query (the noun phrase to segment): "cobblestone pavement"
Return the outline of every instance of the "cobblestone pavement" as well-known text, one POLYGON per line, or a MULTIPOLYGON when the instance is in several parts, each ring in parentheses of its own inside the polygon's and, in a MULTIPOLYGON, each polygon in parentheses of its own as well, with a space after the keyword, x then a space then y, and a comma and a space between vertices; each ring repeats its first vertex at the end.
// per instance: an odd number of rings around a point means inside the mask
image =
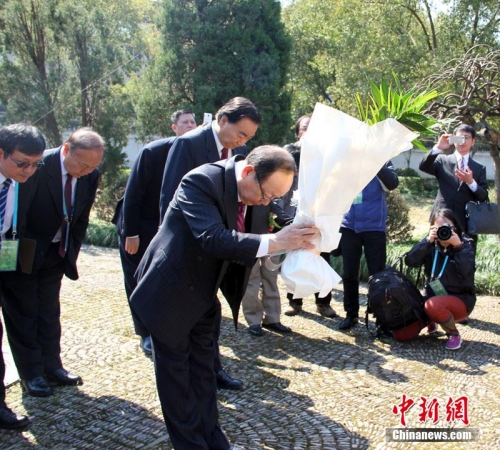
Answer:
MULTIPOLYGON (((283 316, 283 323, 292 327, 293 333, 284 337, 267 331, 262 338, 250 336, 242 317, 237 333, 232 325, 228 308, 224 303, 221 348, 225 366, 229 373, 245 380, 246 390, 242 392, 221 391, 219 397, 221 422, 231 441, 249 449, 467 449, 491 449, 500 447, 500 358, 500 298, 481 297, 468 326, 460 327, 465 343, 458 352, 445 351, 443 335, 435 337, 425 335, 410 343, 373 340, 361 325, 346 333, 338 331, 339 318, 325 319, 316 314, 313 299, 306 299, 303 315, 290 318, 283 316), (464 427, 463 419, 450 423, 446 418, 446 402, 467 395, 470 427, 479 429, 479 441, 471 443, 398 443, 385 441, 385 428, 398 426, 401 416, 392 412, 393 406, 400 403, 404 394, 417 403, 406 413, 407 427, 445 428, 454 424, 457 428, 464 427), (438 402, 439 423, 433 425, 431 417, 423 424, 419 419, 421 397, 438 402)), ((156 395, 152 361, 141 353, 132 326, 122 284, 121 268, 117 251, 95 247, 84 247, 79 260, 80 280, 76 282, 65 280, 61 294, 63 334, 62 351, 65 367, 83 377, 84 386, 56 388, 56 394, 48 398, 35 398, 23 395, 18 383, 8 388, 7 401, 14 410, 28 414, 34 423, 24 432, 0 431, 0 449, 170 449, 171 445, 162 420, 160 405, 156 395)), ((333 307, 342 315, 342 291, 334 291, 333 307)))

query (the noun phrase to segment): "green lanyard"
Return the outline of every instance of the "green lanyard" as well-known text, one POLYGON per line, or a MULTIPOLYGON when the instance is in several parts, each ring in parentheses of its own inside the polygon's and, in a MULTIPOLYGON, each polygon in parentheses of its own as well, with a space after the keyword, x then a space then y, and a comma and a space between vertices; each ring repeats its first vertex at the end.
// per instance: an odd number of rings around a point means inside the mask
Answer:
MULTIPOLYGON (((14 190, 15 194, 14 201, 14 207, 12 219, 12 233, 13 239, 16 239, 17 231, 17 225, 18 205, 19 183, 17 182, 13 182, 14 184, 14 190)), ((0 235, 3 228, 3 218, 0 218, 0 235)))

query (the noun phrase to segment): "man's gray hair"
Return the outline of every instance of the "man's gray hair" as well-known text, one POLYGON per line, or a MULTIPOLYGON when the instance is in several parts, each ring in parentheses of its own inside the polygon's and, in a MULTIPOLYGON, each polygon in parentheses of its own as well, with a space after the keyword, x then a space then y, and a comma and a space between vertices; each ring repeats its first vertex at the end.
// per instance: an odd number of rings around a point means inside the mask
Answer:
POLYGON ((73 152, 80 149, 89 150, 104 150, 104 141, 102 137, 97 133, 89 127, 85 127, 77 130, 70 135, 66 142, 69 146, 69 151, 73 152))
POLYGON ((295 173, 297 169, 294 159, 288 151, 278 146, 270 145, 264 145, 256 148, 250 152, 246 159, 247 164, 252 165, 260 181, 262 182, 275 172, 281 171, 287 173, 295 173))

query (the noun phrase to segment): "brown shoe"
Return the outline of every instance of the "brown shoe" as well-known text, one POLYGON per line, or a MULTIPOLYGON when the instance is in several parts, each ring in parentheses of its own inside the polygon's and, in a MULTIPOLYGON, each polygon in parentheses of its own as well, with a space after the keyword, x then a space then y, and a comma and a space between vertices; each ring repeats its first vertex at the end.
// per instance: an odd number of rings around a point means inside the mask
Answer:
POLYGON ((336 312, 332 309, 330 305, 325 305, 317 304, 316 307, 317 307, 317 311, 321 316, 329 318, 333 318, 338 316, 336 312))
POLYGON ((288 316, 294 316, 300 314, 302 311, 302 306, 300 305, 290 305, 285 309, 284 314, 288 316))

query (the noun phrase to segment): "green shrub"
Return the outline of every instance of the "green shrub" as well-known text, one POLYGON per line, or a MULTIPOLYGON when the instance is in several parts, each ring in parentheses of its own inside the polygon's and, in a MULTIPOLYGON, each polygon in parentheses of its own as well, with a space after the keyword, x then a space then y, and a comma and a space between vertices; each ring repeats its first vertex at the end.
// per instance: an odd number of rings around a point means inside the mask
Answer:
POLYGON ((413 198, 432 198, 436 195, 437 189, 437 180, 434 178, 427 178, 400 176, 399 179, 399 188, 400 193, 410 200, 413 198))
POLYGON ((499 296, 500 294, 500 278, 498 275, 498 269, 500 266, 500 245, 497 236, 492 235, 486 236, 484 235, 479 237, 478 247, 476 255, 476 265, 475 282, 477 294, 499 296))
MULTIPOLYGON (((496 236, 480 236, 476 256, 476 266, 475 279, 476 293, 479 295, 485 295, 500 296, 500 278, 498 275, 498 267, 500 267, 500 245, 496 236)), ((387 249, 387 265, 391 264, 399 258, 407 253, 413 247, 414 243, 406 243, 404 244, 388 244, 387 249)), ((360 265, 360 280, 366 282, 369 277, 368 269, 365 258, 363 253, 360 265)), ((403 264, 403 273, 416 283, 419 271, 419 268, 410 268, 403 264)), ((331 264, 334 270, 341 275, 343 270, 342 257, 331 258, 331 264)), ((425 281, 425 274, 422 266, 418 286, 421 290, 425 281)))
POLYGON ((89 223, 84 241, 84 243, 98 246, 114 248, 118 248, 118 235, 114 225, 106 221, 99 219, 95 217, 92 217, 89 223))
POLYGON ((130 169, 120 169, 116 175, 104 174, 101 178, 97 192, 96 200, 94 206, 94 212, 99 219, 110 222, 113 216, 119 199, 123 196, 128 178, 130 173, 130 169))
POLYGON ((396 189, 388 194, 386 199, 387 203, 387 220, 386 224, 387 228, 387 238, 388 242, 406 242, 411 240, 411 235, 414 228, 411 224, 409 215, 410 209, 403 197, 396 189))
POLYGON ((418 172, 412 168, 408 167, 403 167, 405 168, 397 168, 395 169, 395 173, 400 177, 416 177, 420 178, 420 176, 418 172))

